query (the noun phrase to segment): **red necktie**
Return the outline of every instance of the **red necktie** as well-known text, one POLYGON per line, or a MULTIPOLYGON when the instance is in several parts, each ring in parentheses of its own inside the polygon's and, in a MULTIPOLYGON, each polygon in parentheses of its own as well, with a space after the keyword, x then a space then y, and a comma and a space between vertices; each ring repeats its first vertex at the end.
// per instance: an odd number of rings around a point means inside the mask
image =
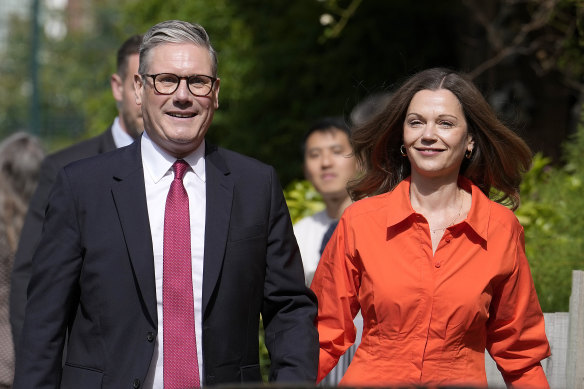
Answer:
POLYGON ((163 253, 163 340, 164 360, 163 364, 164 384, 165 389, 180 389, 200 387, 195 331, 191 261, 191 241, 188 196, 182 181, 184 175, 189 165, 183 160, 178 160, 173 164, 174 176, 167 198, 165 211, 163 253))

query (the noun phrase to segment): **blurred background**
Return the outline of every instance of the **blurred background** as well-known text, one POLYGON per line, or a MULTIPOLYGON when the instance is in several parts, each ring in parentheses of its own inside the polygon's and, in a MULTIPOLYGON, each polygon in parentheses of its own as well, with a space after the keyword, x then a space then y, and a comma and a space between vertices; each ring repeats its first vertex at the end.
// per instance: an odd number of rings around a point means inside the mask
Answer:
POLYGON ((584 0, 291 0, 0 0, 0 139, 20 129, 39 136, 50 152, 102 132, 117 114, 108 79, 115 70, 115 51, 127 36, 144 32, 152 25, 165 19, 180 19, 200 23, 206 28, 219 55, 220 106, 208 136, 213 142, 267 162, 277 169, 295 219, 318 208, 318 200, 302 180, 302 157, 300 151, 303 133, 314 120, 322 116, 342 115, 348 119, 353 107, 371 94, 390 91, 410 74, 428 67, 444 66, 468 72, 503 119, 523 137, 538 155, 522 189, 522 204, 517 213, 526 230, 528 255, 544 311, 567 311, 572 268, 583 268, 584 201, 582 197, 584 139, 580 135, 582 106, 584 102, 584 0))

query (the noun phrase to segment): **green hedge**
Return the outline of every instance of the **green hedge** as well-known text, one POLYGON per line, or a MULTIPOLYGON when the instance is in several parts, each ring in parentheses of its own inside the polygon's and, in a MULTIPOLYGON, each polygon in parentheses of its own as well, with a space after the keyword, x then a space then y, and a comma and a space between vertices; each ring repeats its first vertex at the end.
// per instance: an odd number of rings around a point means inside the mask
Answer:
POLYGON ((563 160, 561 166, 553 166, 548 159, 537 153, 531 169, 525 176, 521 188, 521 196, 522 202, 516 213, 525 230, 526 250, 542 309, 546 312, 568 312, 571 289, 572 270, 584 268, 584 238, 584 161, 581 156, 584 152, 584 121, 582 121, 576 133, 572 135, 564 145, 563 160))

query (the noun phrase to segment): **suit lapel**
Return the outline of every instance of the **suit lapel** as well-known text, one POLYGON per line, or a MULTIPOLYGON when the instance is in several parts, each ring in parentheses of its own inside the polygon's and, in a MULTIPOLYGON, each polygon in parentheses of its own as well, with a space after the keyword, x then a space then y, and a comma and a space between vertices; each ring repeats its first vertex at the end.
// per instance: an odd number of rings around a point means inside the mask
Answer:
MULTIPOLYGON (((120 170, 113 178, 112 193, 123 231, 133 269, 136 276, 136 281, 142 295, 153 325, 157 326, 156 298, 153 251, 146 199, 143 169, 141 161, 140 141, 136 141, 133 145, 125 149, 119 164, 120 170)), ((203 316, 215 288, 222 268, 228 233, 233 195, 233 182, 224 159, 218 154, 216 146, 207 143, 206 150, 206 216, 202 303, 203 316)))
POLYGON ((153 251, 146 198, 143 169, 141 161, 140 141, 136 141, 133 145, 123 150, 119 164, 120 168, 113 178, 112 189, 112 194, 122 228, 128 251, 131 264, 136 278, 136 282, 150 316, 153 326, 157 327, 156 298, 153 251))
POLYGON ((228 168, 223 159, 219 154, 216 147, 206 142, 206 214, 204 259, 202 305, 203 318, 212 294, 216 286, 223 263, 228 233, 233 195, 233 182, 228 168))

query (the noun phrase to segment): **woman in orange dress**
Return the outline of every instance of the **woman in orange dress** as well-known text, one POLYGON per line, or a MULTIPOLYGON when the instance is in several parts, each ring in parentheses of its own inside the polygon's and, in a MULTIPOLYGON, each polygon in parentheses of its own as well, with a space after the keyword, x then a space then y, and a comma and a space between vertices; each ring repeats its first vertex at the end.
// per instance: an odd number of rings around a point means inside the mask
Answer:
POLYGON ((449 385, 487 387, 484 356, 486 348, 494 359, 508 387, 547 388, 548 384, 540 362, 550 355, 542 314, 525 254, 523 230, 513 212, 519 204, 518 189, 522 173, 529 168, 532 154, 527 145, 500 121, 476 87, 462 75, 447 69, 434 68, 415 74, 398 89, 381 114, 353 132, 355 154, 365 168, 364 174, 351 184, 349 190, 355 202, 344 213, 322 256, 311 286, 320 301, 317 322, 320 340, 319 381, 333 368, 339 358, 355 339, 354 315, 361 309, 364 323, 362 340, 340 385, 356 386, 449 385))

